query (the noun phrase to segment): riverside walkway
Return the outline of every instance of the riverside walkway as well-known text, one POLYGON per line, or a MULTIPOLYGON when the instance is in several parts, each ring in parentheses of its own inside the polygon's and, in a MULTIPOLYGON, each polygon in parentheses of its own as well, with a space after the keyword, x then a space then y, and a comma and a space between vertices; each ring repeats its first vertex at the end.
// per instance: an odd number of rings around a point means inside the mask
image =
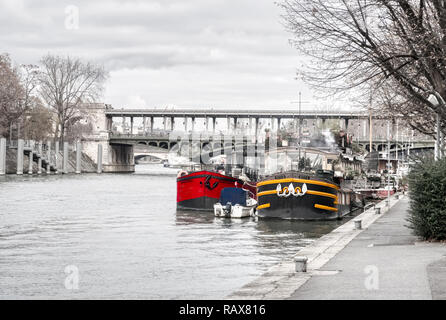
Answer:
POLYGON ((312 245, 300 251, 298 255, 308 257, 308 272, 295 272, 293 262, 284 262, 272 268, 260 278, 247 285, 227 298, 232 299, 290 299, 294 300, 315 299, 339 299, 343 300, 374 299, 446 299, 446 245, 441 243, 432 243, 420 241, 407 226, 409 200, 407 196, 400 200, 392 199, 390 210, 378 216, 370 211, 361 215, 364 230, 354 230, 354 221, 350 221, 331 233, 319 239, 312 245))
POLYGON ((316 275, 311 278, 292 295, 290 299, 434 299, 446 299, 446 248, 445 244, 421 242, 412 234, 412 230, 407 227, 409 201, 407 197, 398 202, 393 208, 361 233, 333 258, 320 269, 324 271, 340 271, 331 275, 316 275))

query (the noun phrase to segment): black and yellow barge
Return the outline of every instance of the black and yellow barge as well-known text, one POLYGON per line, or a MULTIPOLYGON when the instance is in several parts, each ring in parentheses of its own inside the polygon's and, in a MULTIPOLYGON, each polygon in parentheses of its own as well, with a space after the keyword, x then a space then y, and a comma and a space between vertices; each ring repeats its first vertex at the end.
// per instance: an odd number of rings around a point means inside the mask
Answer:
POLYGON ((258 202, 257 213, 259 218, 275 218, 305 220, 331 220, 340 218, 352 211, 352 190, 342 189, 335 179, 332 171, 322 170, 318 170, 316 173, 288 172, 267 177, 257 183, 257 190, 258 202))

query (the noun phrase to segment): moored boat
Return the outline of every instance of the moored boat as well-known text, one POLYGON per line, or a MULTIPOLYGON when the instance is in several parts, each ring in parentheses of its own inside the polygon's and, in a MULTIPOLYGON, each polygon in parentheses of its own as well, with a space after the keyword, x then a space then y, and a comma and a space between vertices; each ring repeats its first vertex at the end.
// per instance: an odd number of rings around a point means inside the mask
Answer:
POLYGON ((254 216, 257 201, 248 195, 248 191, 243 189, 237 188, 226 188, 221 191, 220 201, 214 205, 214 214, 216 217, 233 218, 242 218, 254 216))
POLYGON ((257 215, 261 218, 275 218, 305 220, 331 220, 340 218, 347 214, 351 211, 351 207, 353 191, 348 189, 342 189, 339 184, 334 181, 334 172, 326 170, 318 170, 315 174, 311 173, 295 172, 289 172, 282 174, 277 174, 266 178, 257 184, 257 192, 258 200, 257 215))
POLYGON ((233 187, 238 188, 242 188, 244 184, 242 180, 215 172, 203 170, 190 173, 181 170, 177 178, 177 209, 186 210, 199 210, 212 211, 214 208, 214 204, 218 202, 220 198, 221 191, 225 188, 233 187))
POLYGON ((397 189, 392 186, 384 186, 384 187, 377 189, 374 190, 373 196, 374 198, 382 200, 388 198, 386 197, 391 196, 395 194, 395 190, 397 189))

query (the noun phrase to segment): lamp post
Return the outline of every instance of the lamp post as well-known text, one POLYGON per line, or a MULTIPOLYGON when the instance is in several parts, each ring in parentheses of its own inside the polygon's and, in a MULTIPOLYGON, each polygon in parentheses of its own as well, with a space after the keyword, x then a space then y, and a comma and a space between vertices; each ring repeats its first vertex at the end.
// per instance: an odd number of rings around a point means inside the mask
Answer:
POLYGON ((388 143, 387 149, 388 153, 387 151, 387 174, 387 206, 391 205, 390 204, 390 169, 391 165, 390 154, 390 146, 391 148, 390 139, 390 122, 388 119, 387 124, 387 145, 388 143))
MULTIPOLYGON (((441 151, 442 146, 441 139, 442 141, 441 126, 441 121, 439 112, 437 110, 436 115, 436 138, 435 149, 434 153, 435 161, 440 160, 442 157, 442 149, 441 151)), ((428 100, 433 106, 437 108, 441 106, 441 107, 445 107, 445 102, 441 96, 436 92, 434 92, 429 95, 428 100)))

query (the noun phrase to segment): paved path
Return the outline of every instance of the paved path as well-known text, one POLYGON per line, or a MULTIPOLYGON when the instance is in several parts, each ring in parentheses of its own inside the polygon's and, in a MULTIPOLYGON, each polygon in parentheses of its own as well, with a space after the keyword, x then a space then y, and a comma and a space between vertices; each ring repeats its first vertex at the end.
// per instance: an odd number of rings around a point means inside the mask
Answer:
POLYGON ((321 273, 312 275, 310 279, 291 295, 291 299, 446 299, 446 244, 419 242, 408 227, 407 214, 409 202, 406 198, 399 202, 388 212, 362 232, 343 249, 320 269, 321 273))

